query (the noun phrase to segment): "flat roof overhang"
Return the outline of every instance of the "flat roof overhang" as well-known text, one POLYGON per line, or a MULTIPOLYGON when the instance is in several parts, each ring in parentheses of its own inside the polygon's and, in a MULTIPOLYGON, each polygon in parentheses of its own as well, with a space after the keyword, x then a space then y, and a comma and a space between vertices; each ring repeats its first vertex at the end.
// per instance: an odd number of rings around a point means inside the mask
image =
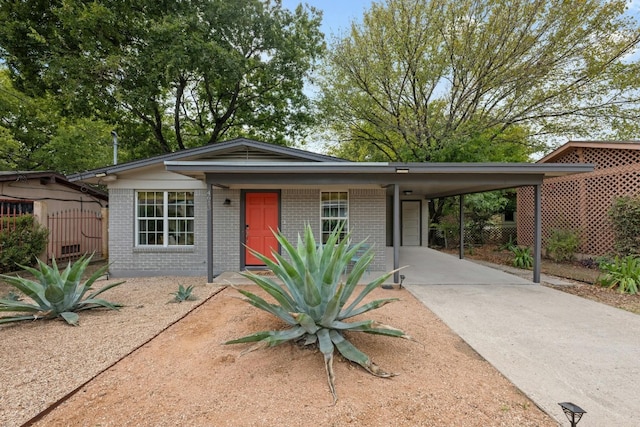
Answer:
POLYGON ((593 165, 588 164, 520 163, 380 163, 344 162, 247 162, 235 163, 208 161, 165 161, 166 170, 205 180, 211 185, 226 186, 247 186, 253 184, 280 186, 285 185, 375 185, 392 188, 394 184, 400 185, 400 191, 411 190, 413 194, 428 198, 452 196, 501 189, 541 184, 543 179, 593 171, 593 165))

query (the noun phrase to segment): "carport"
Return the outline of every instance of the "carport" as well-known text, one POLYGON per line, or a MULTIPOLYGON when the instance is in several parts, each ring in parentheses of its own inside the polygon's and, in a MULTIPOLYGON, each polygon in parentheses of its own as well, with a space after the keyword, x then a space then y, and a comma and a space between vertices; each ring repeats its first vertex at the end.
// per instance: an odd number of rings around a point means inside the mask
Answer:
MULTIPOLYGON (((535 226, 533 282, 540 283, 541 241, 541 188, 543 179, 593 171, 593 166, 589 164, 473 163, 402 163, 334 161, 320 162, 303 161, 291 162, 274 161, 264 162, 246 162, 233 164, 207 160, 164 161, 166 170, 187 175, 195 174, 204 175, 208 184, 225 188, 231 185, 259 183, 263 185, 281 185, 293 182, 303 185, 342 184, 375 184, 387 189, 388 194, 392 199, 393 221, 393 269, 400 267, 400 193, 409 190, 416 196, 426 199, 455 196, 463 196, 467 194, 528 186, 534 187, 535 201, 534 222, 535 226)), ((397 271, 394 275, 394 282, 399 283, 401 274, 397 271)), ((464 230, 464 218, 460 214, 460 230, 464 230)), ((464 197, 461 197, 460 211, 462 214, 464 197)), ((209 275, 212 279, 211 261, 209 262, 209 275)), ((209 229, 209 247, 211 247, 211 229, 209 229)), ((463 244, 461 244, 460 258, 463 258, 463 244)), ((208 224, 212 224, 212 218, 208 217, 208 224)))

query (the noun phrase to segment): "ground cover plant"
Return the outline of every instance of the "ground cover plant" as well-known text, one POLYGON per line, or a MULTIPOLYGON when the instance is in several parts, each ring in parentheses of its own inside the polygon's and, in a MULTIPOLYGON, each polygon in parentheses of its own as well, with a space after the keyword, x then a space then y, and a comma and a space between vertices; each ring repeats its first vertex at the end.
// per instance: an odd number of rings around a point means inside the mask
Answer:
POLYGON ((513 246, 509 249, 513 254, 513 265, 516 267, 526 269, 531 269, 533 265, 533 258, 531 254, 531 249, 528 247, 513 246))
POLYGON ((246 301, 258 308, 274 315, 288 324, 290 328, 283 330, 266 330, 225 342, 231 344, 254 342, 259 343, 246 351, 251 351, 264 346, 275 346, 292 340, 303 346, 317 346, 323 355, 330 390, 335 404, 337 400, 334 380, 333 357, 335 349, 346 359, 358 364, 375 376, 390 377, 394 375, 382 369, 347 339, 344 332, 360 332, 412 339, 403 331, 372 320, 344 322, 348 319, 378 308, 399 299, 391 298, 378 299, 359 306, 364 298, 392 275, 392 271, 368 283, 348 305, 359 281, 375 256, 371 247, 355 262, 342 284, 343 274, 364 242, 348 246, 350 234, 340 240, 341 230, 335 230, 324 245, 317 244, 310 226, 306 226, 303 239, 299 234, 296 248, 280 233, 274 233, 282 248, 283 255, 273 252, 275 262, 263 254, 252 251, 272 271, 282 284, 263 276, 250 273, 243 274, 277 300, 276 304, 270 303, 253 293, 239 288, 237 290, 246 297, 246 301))
POLYGON ((10 298, 0 299, 0 312, 23 313, 0 317, 0 324, 28 320, 63 318, 69 325, 78 325, 79 319, 77 312, 101 307, 114 310, 122 306, 97 297, 102 293, 123 283, 118 282, 107 285, 95 292, 88 294, 94 282, 106 272, 108 265, 102 267, 94 272, 86 281, 82 281, 83 274, 90 262, 93 255, 89 256, 85 254, 71 265, 70 261, 64 270, 60 271, 54 258, 51 267, 38 259, 38 269, 22 265, 18 266, 32 274, 35 280, 24 278, 17 276, 0 275, 3 280, 21 292, 33 302, 10 298))
POLYGON ((598 280, 598 284, 611 288, 617 288, 620 293, 637 294, 640 283, 640 258, 631 255, 624 257, 615 257, 612 262, 604 262, 600 264, 600 268, 603 274, 598 280))

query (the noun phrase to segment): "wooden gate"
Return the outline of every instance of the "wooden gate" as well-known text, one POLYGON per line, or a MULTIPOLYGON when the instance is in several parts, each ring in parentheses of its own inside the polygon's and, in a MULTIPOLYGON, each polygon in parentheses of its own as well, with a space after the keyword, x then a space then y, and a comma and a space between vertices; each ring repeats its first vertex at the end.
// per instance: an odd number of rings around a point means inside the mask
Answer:
POLYGON ((69 260, 76 259, 86 253, 90 254, 95 253, 94 259, 102 258, 102 217, 99 212, 89 211, 82 211, 78 209, 72 209, 47 215, 47 226, 50 231, 47 252, 47 260, 51 260, 55 257, 56 260, 69 260))

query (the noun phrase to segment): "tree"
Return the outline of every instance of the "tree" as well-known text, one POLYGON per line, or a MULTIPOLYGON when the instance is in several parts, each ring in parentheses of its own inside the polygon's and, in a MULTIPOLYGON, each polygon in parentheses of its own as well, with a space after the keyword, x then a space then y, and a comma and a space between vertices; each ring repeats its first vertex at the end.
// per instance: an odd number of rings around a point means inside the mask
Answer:
POLYGON ((61 106, 63 114, 107 121, 116 127, 127 149, 133 156, 165 153, 239 136, 254 137, 283 144, 303 135, 312 118, 309 101, 303 90, 304 79, 324 49, 323 34, 319 31, 320 13, 300 6, 293 12, 283 8, 279 0, 194 0, 182 2, 139 0, 128 2, 101 0, 88 3, 80 0, 5 2, 0 4, 0 20, 7 23, 0 31, 0 53, 8 66, 17 88, 31 95, 53 94, 61 106))
POLYGON ((30 96, 17 90, 11 83, 6 69, 0 67, 0 170, 53 170, 64 174, 98 167, 109 163, 111 154, 110 146, 111 140, 109 134, 111 127, 103 121, 80 118, 62 117, 54 100, 49 96, 42 97, 30 96))
POLYGON ((465 148, 468 140, 480 136, 488 144, 493 144, 515 127, 525 132, 511 144, 522 144, 536 150, 534 142, 545 137, 588 136, 626 136, 640 132, 639 63, 630 59, 640 40, 640 32, 634 20, 624 14, 627 1, 622 0, 566 2, 561 0, 461 0, 387 0, 373 5, 360 24, 353 22, 349 36, 337 41, 331 49, 320 82, 323 112, 341 141, 359 146, 357 150, 348 145, 346 151, 363 153, 362 144, 394 161, 436 161, 451 160, 463 153, 451 147, 465 148))

